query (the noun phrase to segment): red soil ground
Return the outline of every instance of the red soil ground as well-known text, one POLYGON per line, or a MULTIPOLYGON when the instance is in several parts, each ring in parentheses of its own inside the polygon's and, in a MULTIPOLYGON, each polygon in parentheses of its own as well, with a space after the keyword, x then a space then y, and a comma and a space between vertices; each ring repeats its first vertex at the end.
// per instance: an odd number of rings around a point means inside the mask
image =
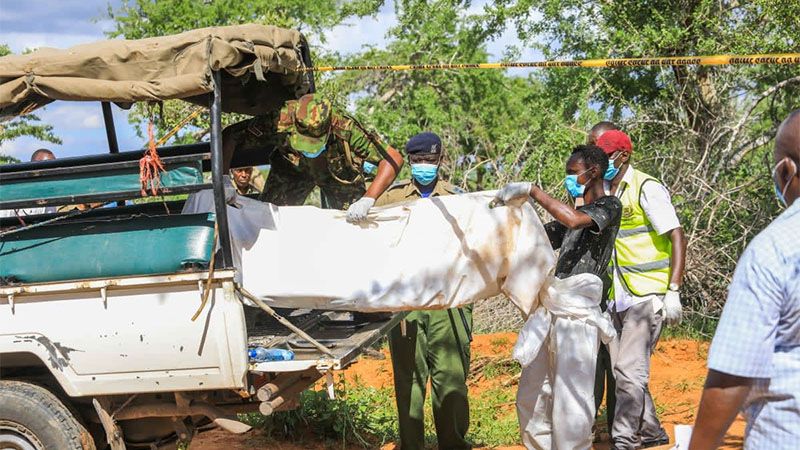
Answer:
MULTIPOLYGON (((669 340, 661 342, 652 358, 651 377, 651 392, 661 412, 662 422, 671 436, 674 424, 693 424, 706 374, 706 362, 708 343, 688 340, 669 340)), ((190 450, 245 450, 269 448, 283 450, 321 450, 327 448, 324 441, 315 446, 306 442, 300 445, 290 442, 265 441, 257 430, 241 436, 231 435, 219 430, 203 434, 193 441, 190 450)), ((349 382, 357 376, 361 383, 374 387, 392 386, 392 369, 387 350, 385 359, 362 359, 344 372, 349 382)), ((475 336, 472 346, 473 361, 483 357, 509 356, 516 338, 516 333, 495 333, 475 336)), ((477 376, 472 378, 469 387, 471 396, 477 396, 481 391, 502 385, 509 385, 509 376, 488 379, 477 376)), ((725 440, 724 449, 742 448, 745 422, 740 418, 732 425, 725 440)), ((607 441, 595 444, 595 450, 608 449, 607 441)), ((498 448, 512 450, 523 450, 522 445, 498 448)), ((381 450, 395 450, 395 444, 387 444, 381 450)), ((509 405, 509 414, 515 411, 513 405, 509 405)), ((508 389, 517 389, 514 384, 508 389)), ((668 449, 671 445, 658 448, 668 449)))

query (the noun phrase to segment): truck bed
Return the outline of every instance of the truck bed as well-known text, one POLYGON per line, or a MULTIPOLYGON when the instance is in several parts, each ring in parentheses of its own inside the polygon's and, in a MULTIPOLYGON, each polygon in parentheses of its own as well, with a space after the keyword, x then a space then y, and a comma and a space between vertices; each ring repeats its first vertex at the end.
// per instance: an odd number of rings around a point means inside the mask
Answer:
POLYGON ((255 325, 249 326, 248 341, 250 346, 275 347, 291 349, 295 354, 295 360, 286 362, 280 361, 251 364, 251 370, 258 372, 266 372, 302 370, 312 367, 323 369, 342 369, 351 363, 368 347, 372 345, 399 323, 404 314, 371 315, 370 320, 354 320, 352 313, 346 312, 277 308, 276 312, 284 317, 331 350, 333 356, 327 355, 268 315, 259 313, 256 318, 255 325))

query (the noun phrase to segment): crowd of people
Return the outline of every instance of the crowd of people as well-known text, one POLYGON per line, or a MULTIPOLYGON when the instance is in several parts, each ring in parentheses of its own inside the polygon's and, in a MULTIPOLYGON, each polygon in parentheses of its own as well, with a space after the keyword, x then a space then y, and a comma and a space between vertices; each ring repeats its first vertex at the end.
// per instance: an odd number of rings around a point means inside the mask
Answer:
MULTIPOLYGON (((603 295, 590 305, 539 305, 547 312, 542 344, 535 358, 523 367, 516 400, 522 441, 530 449, 584 449, 592 447, 595 420, 604 398, 613 449, 639 449, 669 444, 669 436, 660 421, 649 388, 650 360, 664 325, 677 325, 682 317, 681 291, 686 263, 687 240, 667 188, 657 178, 634 167, 635 146, 628 135, 611 122, 600 122, 587 131, 587 143, 575 145, 565 163, 564 186, 570 200, 564 203, 532 182, 512 182, 497 191, 494 204, 503 205, 525 200, 535 202, 554 219, 544 227, 553 248, 560 250, 554 273, 557 278, 585 275, 603 280, 603 295)), ((690 447, 697 450, 716 448, 740 409, 747 418, 746 448, 795 449, 800 441, 800 246, 796 245, 800 223, 800 109, 786 119, 777 132, 772 173, 776 194, 787 209, 747 247, 739 262, 708 359, 709 371, 690 447)), ((458 194, 462 191, 445 180, 441 172, 444 150, 440 137, 430 131, 413 136, 405 145, 405 158, 376 133, 323 98, 310 94, 288 102, 279 113, 256 117, 230 126, 223 131, 224 160, 238 194, 251 195, 280 206, 303 204, 314 188, 319 188, 323 208, 345 209, 348 222, 356 223, 366 220, 372 208, 408 200, 458 194), (229 168, 234 153, 249 148, 269 149, 271 168, 265 181, 254 167, 229 168), (411 179, 395 182, 404 163, 410 164, 411 179)), ((434 422, 440 449, 468 449, 469 406, 466 383, 470 364, 472 308, 412 312, 390 336, 401 449, 424 449, 424 405, 430 383, 434 422)), ((37 157, 55 157, 40 150, 37 157)))
MULTIPOLYGON (((649 388, 650 360, 664 325, 678 325, 682 318, 681 290, 686 262, 687 241, 667 188, 655 177, 633 167, 634 142, 612 122, 599 122, 587 132, 587 143, 575 146, 565 165, 564 185, 571 201, 561 202, 531 182, 513 182, 502 187, 495 196, 497 205, 525 199, 538 203, 554 220, 544 226, 553 247, 560 250, 554 274, 560 278, 589 273, 603 280, 605 290, 596 307, 606 315, 577 313, 564 305, 551 305, 546 337, 537 357, 523 368, 516 399, 523 444, 532 449, 590 449, 594 435, 593 426, 604 397, 613 449, 639 449, 669 444, 669 436, 660 422, 649 388)), ((741 259, 709 358, 709 374, 690 448, 715 448, 742 405, 748 418, 747 446, 753 448, 790 448, 800 441, 800 330, 800 253, 795 246, 779 245, 782 238, 800 230, 798 206, 794 204, 751 244, 741 259)), ((348 222, 365 221, 371 208, 396 202, 459 193, 460 189, 446 182, 440 172, 443 155, 442 140, 430 131, 412 137, 404 147, 412 178, 392 184, 405 161, 399 153, 357 120, 311 93, 286 105, 279 114, 254 118, 228 127, 224 133, 225 160, 229 163, 234 152, 243 147, 271 148, 270 171, 259 198, 278 205, 301 205, 314 187, 320 188, 323 207, 346 209, 348 222)), ((469 366, 472 317, 470 308, 412 312, 390 336, 401 449, 424 449, 423 407, 430 382, 434 422, 440 449, 468 449, 469 408, 466 382, 469 366)), ((788 208, 800 194, 800 112, 796 111, 781 126, 776 141, 774 176, 777 194, 788 208)))

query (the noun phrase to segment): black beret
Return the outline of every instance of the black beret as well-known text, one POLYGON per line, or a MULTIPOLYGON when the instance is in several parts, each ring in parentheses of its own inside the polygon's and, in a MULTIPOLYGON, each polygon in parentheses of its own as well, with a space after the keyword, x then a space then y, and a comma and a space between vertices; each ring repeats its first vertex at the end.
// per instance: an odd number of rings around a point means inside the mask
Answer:
POLYGON ((440 154, 442 149, 442 142, 437 134, 430 132, 423 132, 410 138, 405 147, 406 152, 409 154, 440 154))

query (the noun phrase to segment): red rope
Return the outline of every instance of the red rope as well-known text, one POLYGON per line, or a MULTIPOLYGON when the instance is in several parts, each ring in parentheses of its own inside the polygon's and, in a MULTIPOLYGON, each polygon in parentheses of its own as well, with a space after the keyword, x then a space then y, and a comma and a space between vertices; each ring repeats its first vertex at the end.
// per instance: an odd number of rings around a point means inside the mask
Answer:
POLYGON ((158 195, 158 190, 160 186, 160 172, 165 170, 162 162, 157 152, 156 147, 153 130, 153 121, 148 122, 148 137, 149 139, 148 148, 139 162, 140 171, 141 193, 142 196, 147 196, 148 187, 152 196, 158 195))

